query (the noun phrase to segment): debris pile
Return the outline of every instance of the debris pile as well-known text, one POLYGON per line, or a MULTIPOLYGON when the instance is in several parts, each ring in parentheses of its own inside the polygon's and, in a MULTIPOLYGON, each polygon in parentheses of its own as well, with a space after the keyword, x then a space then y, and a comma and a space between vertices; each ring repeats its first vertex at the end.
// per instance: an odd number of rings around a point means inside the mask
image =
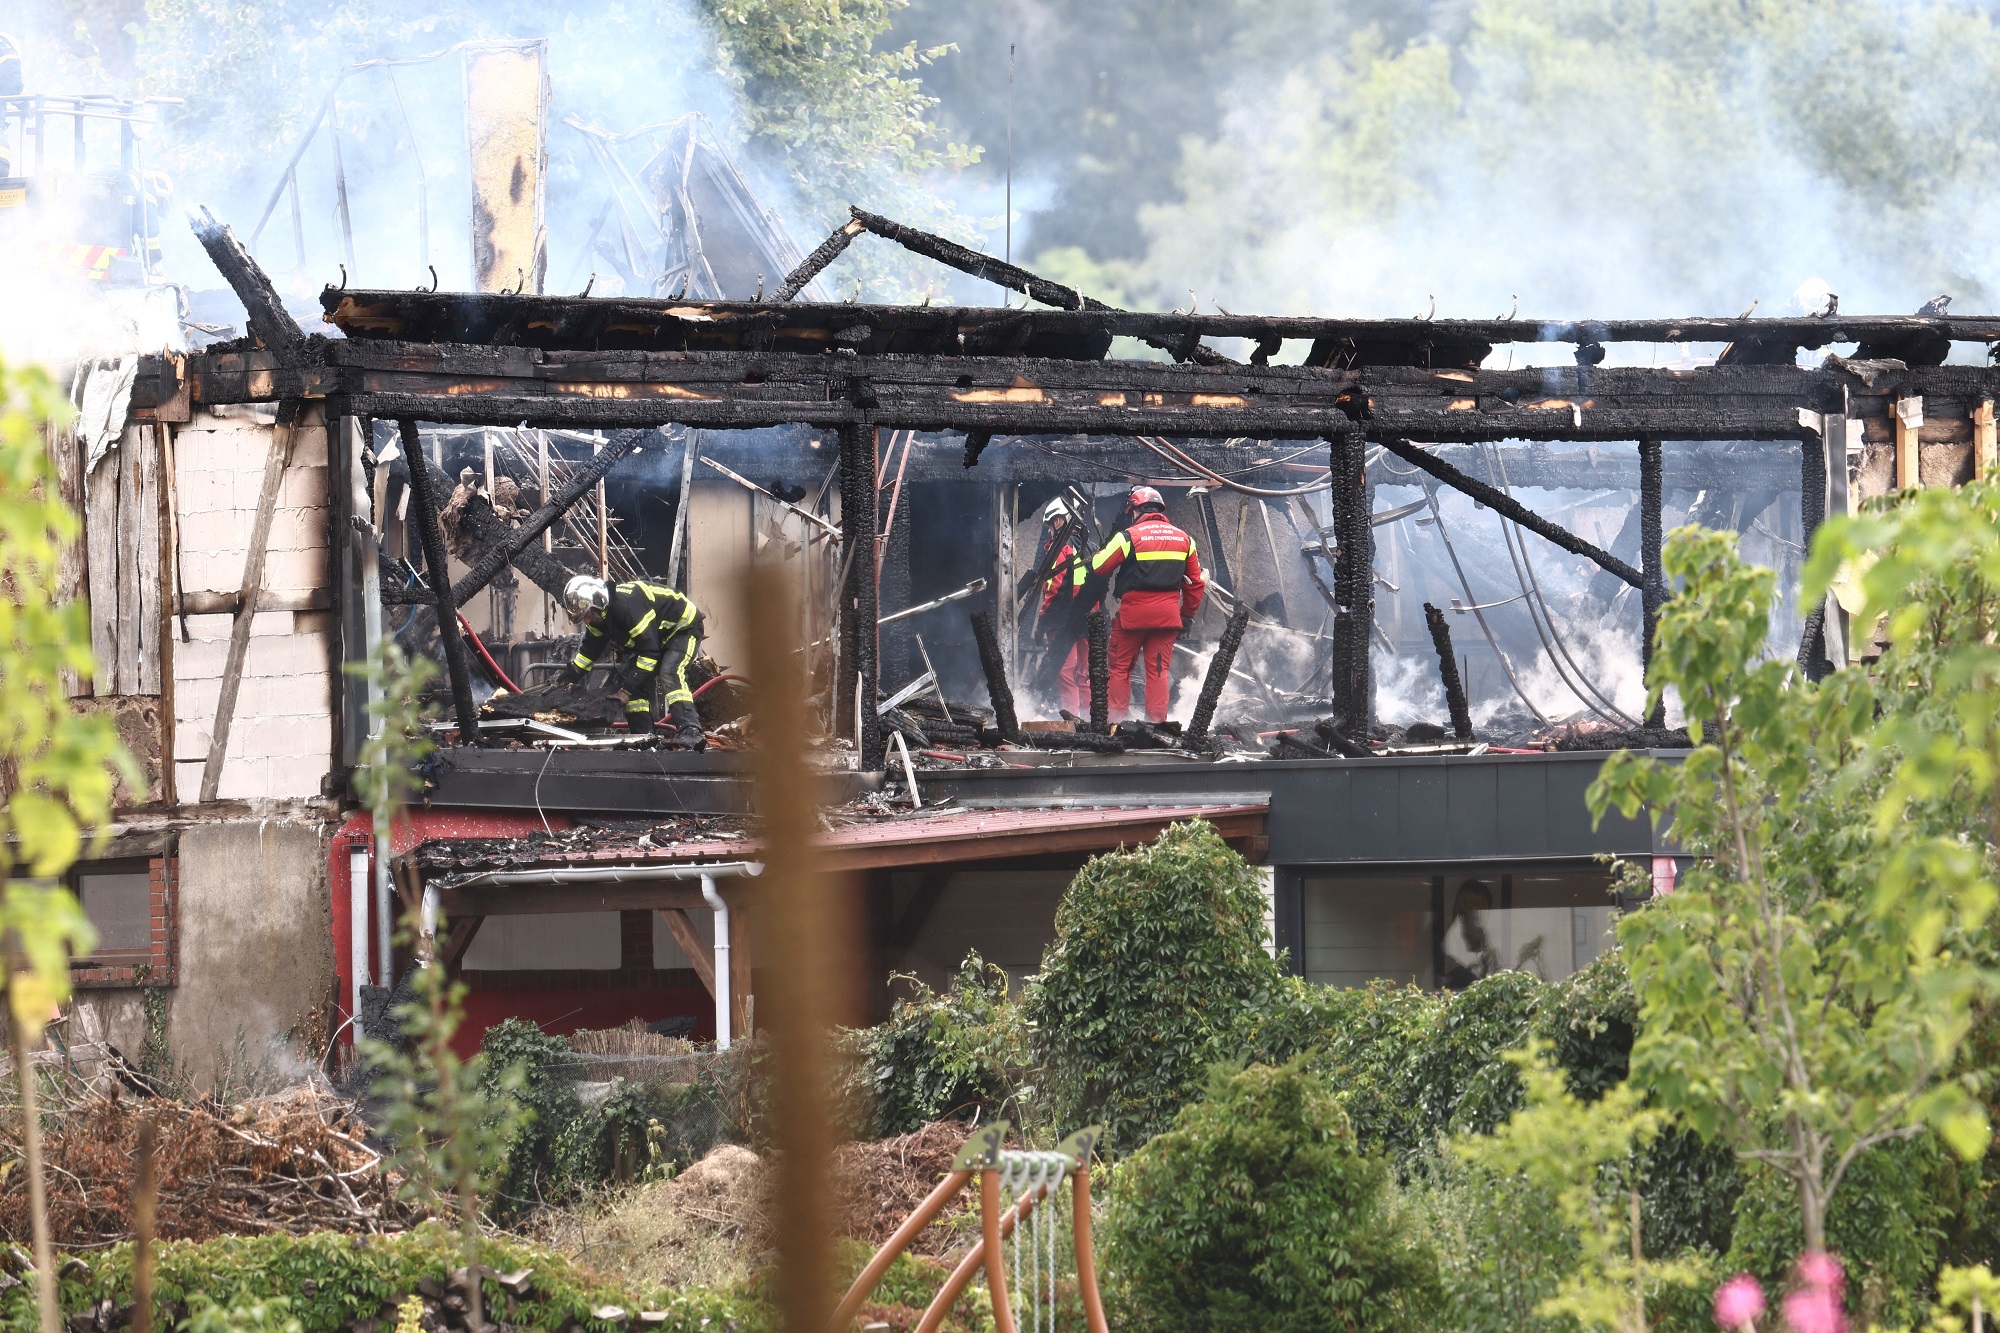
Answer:
MULTIPOLYGON (((56 1245, 72 1249, 102 1246, 130 1238, 131 1196, 140 1123, 149 1118, 157 1128, 157 1233, 162 1239, 201 1240, 227 1235, 328 1231, 372 1233, 405 1231, 425 1214, 397 1198, 398 1178, 388 1172, 351 1105, 317 1083, 307 1083, 232 1107, 144 1098, 90 1097, 65 1112, 44 1139, 50 1225, 56 1245)), ((32 1232, 26 1190, 0 1190, 0 1236, 24 1243, 32 1232)), ((0 1151, 16 1156, 18 1128, 11 1117, 0 1135, 0 1151)))

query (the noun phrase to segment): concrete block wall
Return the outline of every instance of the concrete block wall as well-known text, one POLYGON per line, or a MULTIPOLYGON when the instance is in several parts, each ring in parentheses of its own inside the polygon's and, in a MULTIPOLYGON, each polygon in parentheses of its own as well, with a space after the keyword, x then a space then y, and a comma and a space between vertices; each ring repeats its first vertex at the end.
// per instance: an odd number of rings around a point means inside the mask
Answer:
MULTIPOLYGON (((259 612, 255 618, 217 795, 224 799, 280 800, 317 797, 332 761, 334 680, 331 662, 333 621, 329 612, 259 612)), ((178 524, 179 587, 184 593, 233 592, 241 588, 249 540, 273 443, 274 427, 255 418, 197 415, 175 433, 175 477, 178 524)), ((264 589, 281 594, 304 594, 328 586, 328 442, 323 422, 310 414, 298 429, 267 545, 264 589)), ((176 788, 184 802, 195 801, 201 788, 234 618, 227 615, 187 616, 188 640, 173 645, 176 788)))

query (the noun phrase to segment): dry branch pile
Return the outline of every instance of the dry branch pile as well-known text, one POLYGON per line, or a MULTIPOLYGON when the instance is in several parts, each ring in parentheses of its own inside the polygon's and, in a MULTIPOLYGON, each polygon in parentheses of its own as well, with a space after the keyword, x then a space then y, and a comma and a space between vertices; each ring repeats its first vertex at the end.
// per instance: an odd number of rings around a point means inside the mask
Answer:
MULTIPOLYGON (((68 1109, 44 1139, 50 1221, 57 1246, 71 1249, 100 1246, 129 1238, 130 1204, 139 1123, 150 1116, 158 1127, 158 1235, 164 1239, 204 1240, 227 1234, 403 1231, 420 1219, 423 1212, 395 1199, 396 1179, 383 1170, 381 1155, 364 1141, 365 1127, 347 1104, 316 1085, 304 1085, 228 1108, 151 1099, 137 1101, 94 1098, 68 1109)), ((0 1237, 24 1241, 31 1233, 25 1189, 0 1190, 0 1237)), ((0 1153, 19 1158, 18 1122, 11 1119, 0 1132, 0 1153)))
MULTIPOLYGON (((910 1134, 878 1141, 849 1143, 835 1151, 835 1172, 840 1234, 880 1246, 951 1170, 952 1160, 970 1133, 970 1127, 958 1121, 933 1122, 910 1134)), ((915 1253, 938 1258, 955 1257, 970 1244, 976 1225, 973 1209, 977 1189, 962 1192, 918 1238, 911 1248, 915 1253)))

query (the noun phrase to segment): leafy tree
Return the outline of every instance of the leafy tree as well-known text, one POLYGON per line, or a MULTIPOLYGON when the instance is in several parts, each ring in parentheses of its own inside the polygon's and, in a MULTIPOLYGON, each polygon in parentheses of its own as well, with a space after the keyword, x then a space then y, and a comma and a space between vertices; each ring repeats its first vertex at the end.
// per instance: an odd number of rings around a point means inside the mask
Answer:
MULTIPOLYGON (((425 924, 413 911, 403 935, 421 954, 413 979, 414 1000, 397 1011, 407 1046, 373 1040, 363 1041, 364 1054, 382 1072, 375 1091, 385 1099, 384 1130, 394 1147, 393 1162, 405 1174, 405 1195, 458 1213, 467 1268, 478 1273, 481 1235, 480 1206, 504 1172, 508 1153, 525 1112, 513 1095, 523 1085, 522 1071, 513 1066, 496 1079, 488 1075, 484 1054, 462 1061, 451 1044, 463 1020, 464 983, 450 979, 444 966, 433 959, 425 924)), ((435 669, 427 660, 406 661, 393 641, 385 640, 365 671, 381 684, 381 698, 373 709, 380 725, 364 747, 355 787, 369 804, 376 830, 387 830, 418 781, 414 768, 432 746, 421 730, 418 699, 435 669)), ((468 1287, 470 1325, 482 1324, 482 1283, 474 1279, 468 1287)))
POLYGON ((1673 811, 1675 838, 1699 858, 1674 895, 1621 921, 1618 931, 1641 1014, 1630 1063, 1633 1082, 1693 1128, 1791 1182, 1807 1249, 1825 1249, 1827 1206, 1858 1157, 1875 1145, 1936 1130, 1961 1157, 1978 1158, 1988 1141, 1986 1117, 1958 1055, 1992 981, 1978 934, 1996 903, 1987 849, 1963 838, 1966 811, 1991 806, 2000 743, 1999 653, 1987 628, 2000 600, 1988 594, 1984 571, 1998 568, 2000 503, 1989 487, 1926 494, 1897 514, 1830 526, 1814 554, 1805 600, 1820 596, 1839 559, 1868 549, 1881 557, 1867 575, 1872 608, 1898 607, 1877 684, 1856 670, 1810 685, 1790 663, 1762 660, 1773 575, 1740 562, 1730 536, 1684 527, 1667 542, 1664 568, 1684 589, 1661 614, 1649 707, 1670 687, 1680 694, 1696 746, 1677 766, 1623 752, 1610 758, 1588 794, 1593 814, 1673 811))
POLYGON ((87 679, 94 673, 87 605, 59 600, 58 559, 63 546, 77 537, 79 521, 59 500, 44 431, 67 417, 66 405, 53 382, 38 368, 13 369, 0 360, 0 576, 6 595, 0 597, 0 878, 20 868, 40 883, 6 879, 0 890, 0 982, 5 983, 33 1221, 39 1312, 43 1333, 54 1333, 58 1326, 53 1258, 45 1208, 39 1122, 28 1049, 39 1042, 47 1019, 70 994, 69 958, 92 947, 95 933, 69 890, 47 883, 65 872, 111 817, 115 783, 121 774, 136 791, 144 787, 136 766, 119 742, 108 715, 81 716, 71 708, 62 680, 67 670, 87 679))
POLYGON ((1223 1333, 1248 1328, 1294 1331, 1403 1329, 1429 1311, 1438 1283, 1433 1257, 1390 1206, 1388 1166, 1360 1150, 1329 1086, 1298 1061, 1282 1067, 1254 1066, 1236 1073, 1217 1069, 1205 1099, 1182 1110, 1170 1128, 1137 1151, 1114 1172, 1105 1227, 1106 1263, 1129 1328, 1223 1333))
POLYGON ((1574 1094, 1546 1044, 1539 1041, 1509 1056, 1525 1083, 1527 1105, 1487 1135, 1461 1136, 1453 1146, 1461 1157, 1502 1173, 1515 1173, 1555 1202, 1557 1212, 1580 1248, 1582 1264, 1564 1275, 1554 1295, 1540 1302, 1534 1313, 1546 1317, 1568 1315, 1584 1327, 1623 1333, 1647 1333, 1647 1295, 1665 1284, 1690 1285, 1700 1274, 1690 1263, 1645 1258, 1642 1248, 1640 1186, 1641 1152, 1668 1123, 1664 1112, 1643 1105, 1643 1095, 1626 1081, 1588 1102, 1574 1094))
POLYGON ((1256 1004, 1279 985, 1280 969, 1262 947, 1264 903, 1258 873, 1204 822, 1170 825, 1150 846, 1095 857, 1078 872, 1056 913, 1056 934, 1023 1001, 1037 1060, 1044 1069, 1051 1114, 1060 1127, 1103 1123, 1108 1146, 1126 1152, 1164 1127, 1197 1094, 1210 1064, 1233 1053, 1256 1004))
POLYGON ((889 1020, 860 1033, 857 1055, 872 1103, 876 1137, 903 1134, 970 1106, 980 1108, 983 1118, 1005 1117, 1024 1124, 1038 1106, 1029 1052, 1029 1034, 1017 1002, 1010 997, 1007 973, 970 951, 946 992, 936 993, 911 977, 917 993, 896 1003, 889 1020))

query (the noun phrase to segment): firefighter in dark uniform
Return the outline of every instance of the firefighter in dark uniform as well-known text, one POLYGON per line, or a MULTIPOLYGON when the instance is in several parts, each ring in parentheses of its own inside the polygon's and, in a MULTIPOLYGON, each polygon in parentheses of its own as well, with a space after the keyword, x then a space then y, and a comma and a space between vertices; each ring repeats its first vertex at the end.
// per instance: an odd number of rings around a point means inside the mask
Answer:
POLYGON ((696 752, 706 748, 705 737, 686 676, 699 648, 705 624, 700 612, 684 594, 664 584, 634 579, 609 588, 603 580, 582 574, 570 580, 564 591, 564 605, 574 620, 586 628, 576 654, 560 678, 565 685, 580 684, 608 646, 620 655, 631 654, 621 681, 629 696, 625 709, 630 730, 642 734, 652 730, 652 697, 657 679, 667 684, 664 701, 674 729, 670 740, 696 752))

